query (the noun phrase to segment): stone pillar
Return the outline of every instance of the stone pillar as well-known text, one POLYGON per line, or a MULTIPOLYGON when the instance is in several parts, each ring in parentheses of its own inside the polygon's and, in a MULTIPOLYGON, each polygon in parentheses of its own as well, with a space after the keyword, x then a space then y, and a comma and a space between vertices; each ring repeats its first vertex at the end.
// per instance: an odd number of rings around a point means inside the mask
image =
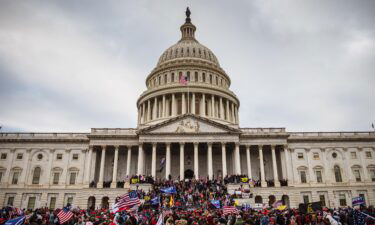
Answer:
POLYGON ((220 103, 219 107, 220 113, 220 119, 224 120, 224 114, 223 101, 221 96, 219 102, 220 100, 219 104, 220 103))
POLYGON ((305 149, 306 153, 307 164, 309 176, 307 177, 309 178, 308 182, 311 183, 316 183, 316 179, 313 179, 314 175, 313 166, 311 164, 310 149, 305 149))
POLYGON ((344 164, 346 169, 347 177, 347 181, 350 182, 354 182, 355 180, 353 178, 353 174, 351 170, 351 167, 349 166, 350 162, 350 160, 349 162, 351 156, 350 155, 350 151, 349 153, 348 148, 343 148, 343 153, 345 162, 344 164))
POLYGON ((143 143, 141 143, 139 144, 138 155, 138 162, 137 175, 143 175, 143 170, 144 164, 143 166, 144 161, 143 152, 143 143))
POLYGON ((199 179, 199 153, 198 151, 199 143, 196 143, 195 141, 194 146, 194 170, 195 178, 198 179, 199 179))
POLYGON ((359 147, 358 149, 359 157, 361 164, 362 166, 363 164, 363 177, 362 182, 367 181, 368 179, 368 174, 367 167, 365 163, 365 157, 364 159, 365 155, 364 157, 365 152, 363 151, 363 147, 359 147))
POLYGON ((223 179, 226 175, 227 177, 227 166, 226 151, 226 143, 222 142, 221 144, 222 150, 222 169, 223 179))
POLYGON ((176 104, 175 95, 173 92, 172 97, 172 116, 176 116, 177 115, 177 111, 176 108, 177 110, 176 104))
POLYGON ((90 181, 90 174, 92 173, 90 173, 92 157, 93 150, 93 146, 90 145, 89 148, 88 154, 88 158, 86 160, 86 166, 85 175, 85 179, 84 183, 87 185, 89 185, 90 181))
POLYGON ((182 98, 181 96, 182 100, 181 103, 182 101, 182 112, 181 110, 182 114, 186 114, 186 104, 185 97, 185 93, 181 93, 182 98))
POLYGON ((241 169, 240 154, 239 143, 235 143, 235 163, 236 161, 235 167, 235 171, 237 175, 240 175, 241 173, 241 169))
POLYGON ((156 151, 157 143, 152 143, 152 161, 151 170, 151 174, 154 179, 156 179, 156 151))
POLYGON ((168 178, 171 173, 171 158, 170 143, 166 143, 166 178, 168 181, 168 178))
POLYGON ((261 185, 262 187, 266 187, 267 185, 265 178, 264 164, 263 157, 263 146, 261 145, 259 145, 259 156, 260 162, 261 178, 261 185))
POLYGON ((226 99, 226 120, 229 121, 230 121, 230 120, 229 111, 230 113, 229 108, 229 101, 230 100, 226 99))
POLYGON ((114 162, 113 171, 112 179, 111 188, 116 188, 117 186, 117 174, 118 162, 118 158, 119 146, 115 146, 114 162))
POLYGON ((185 143, 180 143, 180 180, 184 180, 184 147, 185 143))
POLYGON ((196 114, 195 105, 195 93, 192 93, 191 108, 191 112, 192 114, 196 114))
POLYGON ((150 99, 146 102, 148 102, 147 113, 147 121, 150 121, 151 119, 151 110, 152 112, 151 107, 151 100, 150 99))
POLYGON ((211 117, 214 118, 215 116, 215 99, 214 95, 211 95, 211 117))
POLYGON ((158 104, 157 97, 154 98, 153 113, 153 117, 152 115, 153 119, 152 117, 153 120, 157 118, 157 106, 158 104))
POLYGON ((284 145, 284 151, 286 167, 286 176, 287 176, 286 178, 288 182, 288 187, 290 184, 294 184, 293 183, 292 169, 291 165, 289 151, 287 145, 284 145))
POLYGON ((280 187, 280 184, 278 176, 277 162, 275 150, 276 146, 275 145, 271 145, 272 158, 273 168, 274 182, 276 187, 280 187))
POLYGON ((100 167, 99 180, 97 187, 99 188, 103 188, 104 176, 104 172, 105 160, 106 146, 102 146, 101 161, 100 167))
POLYGON ((163 95, 162 100, 162 117, 165 118, 166 116, 166 97, 167 96, 163 95))
POLYGON ((239 116, 238 109, 239 111, 239 106, 236 106, 235 109, 235 115, 236 121, 235 119, 237 125, 238 123, 239 125, 239 116))
POLYGON ((231 114, 232 120, 230 120, 234 123, 235 123, 235 119, 234 108, 234 103, 232 103, 231 106, 231 114))
POLYGON ((127 146, 127 160, 126 175, 129 176, 130 176, 131 160, 131 154, 132 154, 131 150, 131 146, 127 146))
POLYGON ((206 115, 206 109, 205 98, 205 94, 202 93, 202 109, 200 110, 201 116, 205 117, 206 115))
POLYGON ((248 177, 251 178, 252 178, 251 169, 251 159, 250 150, 250 146, 248 145, 246 145, 246 151, 247 167, 248 177))
POLYGON ((137 119, 139 125, 141 122, 141 110, 139 106, 138 109, 138 121, 137 119))
POLYGON ((207 143, 208 147, 208 152, 207 150, 208 158, 207 156, 208 162, 208 176, 210 180, 213 178, 213 171, 212 156, 212 143, 207 143))
POLYGON ((142 103, 142 121, 143 123, 146 122, 145 108, 145 103, 142 103))
POLYGON ((332 183, 332 178, 330 172, 331 168, 332 169, 329 165, 329 162, 327 160, 327 149, 322 148, 321 151, 323 156, 324 172, 324 177, 325 183, 329 184, 332 183))

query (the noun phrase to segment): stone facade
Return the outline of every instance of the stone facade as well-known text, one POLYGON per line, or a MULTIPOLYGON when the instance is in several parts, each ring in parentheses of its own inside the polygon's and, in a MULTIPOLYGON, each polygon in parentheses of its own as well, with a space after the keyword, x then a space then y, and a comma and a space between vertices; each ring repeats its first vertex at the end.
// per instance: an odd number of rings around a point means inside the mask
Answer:
MULTIPOLYGON (((93 206, 105 206, 113 202, 116 196, 124 193, 124 189, 137 187, 120 184, 126 177, 136 174, 151 175, 158 179, 165 179, 170 175, 175 179, 184 179, 190 176, 213 179, 234 174, 245 174, 262 184, 258 187, 251 187, 252 198, 244 200, 253 203, 267 202, 282 199, 293 208, 303 201, 323 201, 328 207, 337 207, 351 204, 351 197, 364 195, 367 204, 375 204, 375 134, 371 132, 288 132, 283 128, 240 128, 238 111, 240 103, 235 94, 229 90, 231 79, 220 66, 216 57, 210 50, 195 39, 195 28, 189 17, 181 27, 182 37, 179 42, 166 50, 161 56, 157 65, 148 76, 146 80, 147 90, 142 94, 137 102, 138 114, 138 127, 126 129, 92 128, 90 133, 0 133, 0 207, 9 204, 23 208, 34 208, 43 206, 60 207, 69 202, 82 208, 93 206), (159 169, 161 161, 165 161, 165 168, 159 169), (274 180, 274 185, 268 187, 267 181, 274 180), (95 182, 96 187, 89 186, 95 182)), ((238 185, 229 185, 229 190, 234 190, 238 185)), ((140 187, 147 189, 147 184, 140 187)))

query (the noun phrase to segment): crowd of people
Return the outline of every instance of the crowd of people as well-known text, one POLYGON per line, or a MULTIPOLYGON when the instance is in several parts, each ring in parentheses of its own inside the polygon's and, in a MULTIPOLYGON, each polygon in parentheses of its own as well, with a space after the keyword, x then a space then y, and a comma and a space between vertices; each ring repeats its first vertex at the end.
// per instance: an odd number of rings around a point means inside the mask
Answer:
MULTIPOLYGON (((375 224, 374 216, 375 212, 373 206, 367 207, 361 206, 360 209, 347 208, 333 209, 323 208, 308 212, 297 209, 285 208, 281 210, 270 206, 266 208, 256 209, 252 208, 247 205, 238 205, 236 200, 230 195, 224 182, 205 180, 193 180, 186 181, 153 181, 152 187, 148 192, 140 189, 133 192, 143 202, 135 209, 116 212, 110 209, 80 209, 76 207, 71 207, 70 211, 74 215, 64 224, 71 225, 137 225, 141 224, 152 225, 159 225, 163 224, 170 225, 174 224, 189 225, 240 225, 244 224, 257 225, 330 225, 368 225, 375 224), (227 213, 223 208, 230 208, 236 209, 227 213), (165 193, 167 189, 174 190, 170 193, 165 193)), ((57 215, 61 209, 51 210, 47 208, 43 208, 32 210, 25 209, 21 210, 10 207, 6 207, 1 210, 0 219, 0 225, 13 218, 21 216, 25 216, 24 223, 28 225, 60 225, 61 221, 57 215)))

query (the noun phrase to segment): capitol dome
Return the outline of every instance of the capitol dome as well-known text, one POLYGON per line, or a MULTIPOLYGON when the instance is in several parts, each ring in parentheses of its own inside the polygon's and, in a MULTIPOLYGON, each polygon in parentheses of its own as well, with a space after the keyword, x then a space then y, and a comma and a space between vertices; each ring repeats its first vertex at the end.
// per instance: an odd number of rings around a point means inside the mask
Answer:
POLYGON ((221 68, 217 58, 210 49, 201 44, 196 40, 195 35, 196 27, 191 23, 190 12, 187 8, 185 23, 180 27, 181 33, 181 39, 162 53, 155 68, 150 73, 146 79, 147 90, 140 96, 137 102, 138 114, 138 125, 141 127, 153 125, 178 116, 186 114, 191 114, 209 119, 230 126, 238 127, 238 115, 239 101, 235 94, 229 90, 231 80, 224 70, 221 68))

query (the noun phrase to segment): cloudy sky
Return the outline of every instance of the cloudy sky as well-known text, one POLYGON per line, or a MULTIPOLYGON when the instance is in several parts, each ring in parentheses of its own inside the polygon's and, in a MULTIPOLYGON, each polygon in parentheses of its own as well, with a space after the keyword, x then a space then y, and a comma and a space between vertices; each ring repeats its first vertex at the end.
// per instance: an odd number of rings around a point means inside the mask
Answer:
POLYGON ((315 0, 308 1, 276 0, 240 0, 234 1, 220 0, 118 1, 79 1, 75 0, 53 1, 34 1, 2 0, 0 4, 0 122, 3 131, 55 131, 87 132, 93 127, 136 127, 136 100, 145 89, 145 78, 153 68, 162 52, 180 38, 179 26, 184 22, 185 7, 190 6, 192 13, 192 21, 197 27, 196 38, 216 54, 222 67, 232 79, 231 89, 237 94, 241 102, 240 113, 240 127, 286 127, 288 131, 332 131, 343 130, 368 131, 375 120, 375 1, 315 0))

